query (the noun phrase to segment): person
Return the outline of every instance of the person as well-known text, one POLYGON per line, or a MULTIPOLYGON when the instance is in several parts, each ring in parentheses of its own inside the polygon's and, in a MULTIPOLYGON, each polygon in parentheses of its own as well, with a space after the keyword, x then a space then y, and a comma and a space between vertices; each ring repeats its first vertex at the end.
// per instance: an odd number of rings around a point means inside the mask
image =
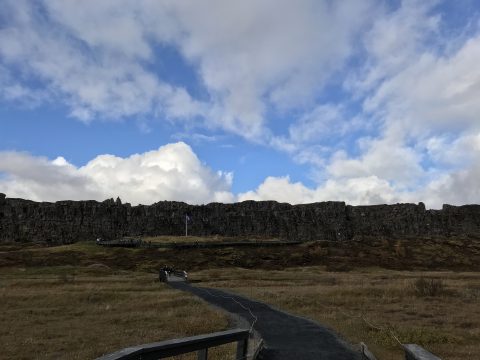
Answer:
POLYGON ((165 266, 159 271, 159 279, 161 282, 165 282, 168 281, 169 271, 167 270, 168 268, 169 267, 165 266))

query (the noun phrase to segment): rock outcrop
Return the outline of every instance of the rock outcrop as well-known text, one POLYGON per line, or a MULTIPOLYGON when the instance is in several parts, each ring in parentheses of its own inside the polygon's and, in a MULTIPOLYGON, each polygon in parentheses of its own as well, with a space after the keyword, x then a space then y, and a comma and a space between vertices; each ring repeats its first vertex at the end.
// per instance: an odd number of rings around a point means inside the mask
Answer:
POLYGON ((423 203, 367 206, 350 206, 342 202, 327 202, 297 205, 267 201, 260 202, 248 201, 232 204, 213 203, 195 206, 180 202, 162 201, 149 206, 124 204, 119 200, 110 199, 103 202, 91 201, 61 201, 54 203, 8 198, 0 193, 0 242, 42 242, 59 244, 101 238, 110 239, 127 236, 183 235, 185 230, 185 214, 190 214, 189 234, 195 235, 250 236, 269 238, 274 237, 291 240, 348 240, 355 237, 368 236, 396 238, 423 237, 436 236, 440 237, 465 236, 480 237, 480 205, 444 206, 442 210, 426 210, 423 203))

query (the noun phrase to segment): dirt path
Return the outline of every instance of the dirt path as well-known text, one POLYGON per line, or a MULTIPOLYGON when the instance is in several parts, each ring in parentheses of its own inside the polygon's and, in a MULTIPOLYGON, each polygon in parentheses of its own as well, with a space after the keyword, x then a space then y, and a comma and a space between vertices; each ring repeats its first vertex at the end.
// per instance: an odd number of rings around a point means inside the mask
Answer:
POLYGON ((261 336, 266 344, 259 356, 259 360, 291 360, 295 359, 304 360, 361 360, 361 355, 330 330, 318 323, 277 310, 264 303, 251 300, 247 298, 216 289, 195 287, 187 283, 176 282, 169 284, 175 288, 192 293, 208 302, 233 314, 240 316, 251 324, 255 321, 254 328, 261 336))

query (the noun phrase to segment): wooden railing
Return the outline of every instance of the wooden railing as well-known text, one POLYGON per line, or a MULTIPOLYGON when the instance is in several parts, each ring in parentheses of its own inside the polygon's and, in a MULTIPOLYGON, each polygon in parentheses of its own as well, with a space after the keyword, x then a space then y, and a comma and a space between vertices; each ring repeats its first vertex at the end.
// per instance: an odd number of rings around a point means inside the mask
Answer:
POLYGON ((420 346, 415 344, 404 344, 403 346, 405 353, 405 359, 408 360, 441 360, 440 358, 432 354, 420 346))
POLYGON ((198 360, 207 360, 209 348, 233 342, 237 342, 236 353, 235 360, 246 360, 249 334, 249 330, 237 329, 208 334, 147 344, 126 348, 110 354, 98 358, 95 360, 156 360, 192 352, 197 351, 197 356, 198 360))
MULTIPOLYGON (((413 344, 401 344, 405 352, 405 360, 441 360, 440 358, 432 354, 419 345, 413 344)), ((363 342, 359 344, 361 348, 362 360, 377 360, 377 358, 371 353, 366 345, 363 342)))

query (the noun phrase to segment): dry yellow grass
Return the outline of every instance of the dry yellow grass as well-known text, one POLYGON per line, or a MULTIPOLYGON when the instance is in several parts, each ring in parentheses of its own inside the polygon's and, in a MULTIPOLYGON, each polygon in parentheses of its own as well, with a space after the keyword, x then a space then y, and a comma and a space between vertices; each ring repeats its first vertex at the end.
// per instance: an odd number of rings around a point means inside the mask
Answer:
POLYGON ((328 272, 322 267, 290 269, 283 271, 262 271, 239 269, 209 270, 191 274, 191 278, 204 281, 199 285, 223 288, 263 301, 283 310, 313 319, 334 329, 352 343, 365 342, 379 359, 403 359, 404 355, 397 343, 390 334, 390 330, 404 343, 418 343, 442 358, 451 360, 474 359, 480 351, 480 273, 391 271, 382 269, 368 269, 351 272, 328 272), (440 294, 432 297, 417 296, 414 286, 415 280, 423 277, 427 278, 442 279, 446 289, 440 294), (362 317, 374 325, 384 329, 378 330, 366 323, 362 317))
MULTIPOLYGON (((92 359, 103 354, 115 351, 128 346, 224 330, 229 326, 225 314, 211 308, 201 301, 187 294, 174 290, 156 281, 155 274, 124 272, 114 274, 105 266, 97 265, 86 268, 62 267, 34 269, 8 269, 4 268, 0 270, 0 301, 2 310, 0 314, 0 342, 2 346, 0 359, 92 359)), ((233 350, 233 346, 225 346, 221 348, 212 349, 212 359, 225 359, 233 350)), ((178 359, 195 359, 194 354, 178 357, 178 359)))
MULTIPOLYGON (((327 266, 329 270, 335 271, 376 266, 399 270, 435 270, 480 271, 480 242, 476 239, 465 238, 392 240, 369 238, 350 243, 311 242, 296 246, 268 247, 232 247, 212 249, 183 249, 107 248, 96 245, 92 241, 52 247, 29 244, 0 245, 0 267, 12 267, 16 266, 35 267, 72 265, 85 266, 98 262, 106 264, 112 268, 133 271, 148 271, 157 270, 164 265, 172 265, 189 270, 197 270, 228 267, 259 268, 272 270, 290 267, 315 266, 327 266)), ((185 240, 213 241, 214 237, 192 237, 185 240)), ((183 242, 185 237, 165 237, 165 241, 183 242)), ((237 238, 234 241, 244 241, 247 239, 237 238)))
MULTIPOLYGON (((424 240, 397 242, 370 240, 363 243, 339 244, 309 243, 294 247, 257 249, 241 248, 207 250, 169 250, 106 248, 87 242, 47 248, 35 244, 0 246, 0 301, 2 305, 0 340, 5 349, 0 357, 25 359, 38 358, 86 359, 130 345, 221 330, 228 326, 225 317, 194 298, 161 286, 155 281, 156 275, 148 273, 168 264, 187 270, 191 278, 205 281, 202 285, 229 289, 266 302, 284 310, 314 319, 333 328, 353 343, 364 341, 379 359, 402 359, 403 355, 387 329, 391 330, 404 342, 418 343, 444 359, 473 359, 480 351, 480 272, 420 271, 412 269, 478 269, 479 249, 477 242, 466 239, 424 240), (414 287, 415 281, 421 277, 441 279, 446 287, 433 296, 420 296, 414 287), (413 271, 399 271, 367 268, 372 264, 413 271), (366 324, 359 315, 386 329, 377 330, 366 324), (264 270, 239 269, 232 266, 260 268, 264 270), (363 268, 346 272, 331 272, 352 269, 358 266, 363 268), (192 270, 209 268, 198 272, 192 270)), ((159 241, 211 241, 217 238, 158 237, 159 241)), ((224 359, 231 346, 219 351, 213 358, 224 359)), ((181 359, 195 359, 194 353, 181 359)))

